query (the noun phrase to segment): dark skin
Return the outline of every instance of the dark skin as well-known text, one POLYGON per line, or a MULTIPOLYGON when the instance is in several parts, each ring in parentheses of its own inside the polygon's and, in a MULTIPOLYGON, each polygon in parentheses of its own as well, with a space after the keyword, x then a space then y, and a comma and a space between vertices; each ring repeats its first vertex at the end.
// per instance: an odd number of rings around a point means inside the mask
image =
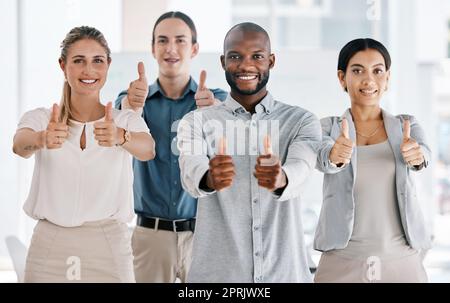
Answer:
MULTIPOLYGON (((241 90, 252 90, 256 89, 258 82, 263 76, 263 74, 267 73, 273 68, 275 61, 275 55, 270 53, 270 43, 269 39, 264 33, 251 31, 243 31, 237 28, 230 32, 224 42, 224 54, 220 58, 223 69, 231 74, 232 79, 241 90), (257 76, 255 80, 247 80, 239 79, 241 75, 257 76)), ((249 112, 254 113, 256 105, 267 95, 266 85, 258 91, 250 95, 243 94, 231 87, 231 96, 245 108, 249 112)))
MULTIPOLYGON (((221 63, 223 68, 230 76, 232 81, 237 89, 231 85, 231 96, 249 112, 254 113, 256 105, 267 95, 267 90, 265 85, 258 90, 258 85, 266 74, 268 76, 269 70, 273 68, 275 61, 275 57, 270 50, 270 41, 266 34, 262 32, 248 30, 238 27, 228 33, 224 45, 224 55, 221 56, 221 63), (244 91, 248 93, 241 93, 244 91)), ((277 157, 271 154, 266 154, 258 157, 254 175, 258 180, 258 185, 271 191, 275 191, 287 187, 287 178, 281 166, 281 163, 277 157), (272 159, 276 159, 271 165, 267 165, 263 159, 272 159)), ((211 159, 209 163, 209 170, 205 175, 203 180, 208 188, 219 191, 232 185, 235 174, 235 169, 231 155, 220 154, 211 159)))
POLYGON ((216 155, 214 158, 210 159, 209 165, 209 169, 206 175, 206 184, 208 188, 220 191, 232 185, 235 174, 235 170, 231 155, 216 155))

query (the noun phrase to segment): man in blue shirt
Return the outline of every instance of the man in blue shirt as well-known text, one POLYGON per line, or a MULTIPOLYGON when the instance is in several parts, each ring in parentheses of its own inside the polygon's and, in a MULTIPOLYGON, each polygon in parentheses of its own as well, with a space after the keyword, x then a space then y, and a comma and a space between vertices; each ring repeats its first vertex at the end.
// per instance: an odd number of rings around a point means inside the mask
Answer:
POLYGON ((138 64, 139 78, 131 83, 128 90, 120 93, 115 103, 117 108, 123 109, 130 108, 142 114, 156 143, 156 156, 154 160, 144 162, 133 159, 135 211, 138 215, 136 228, 133 233, 132 242, 136 282, 173 282, 178 278, 184 283, 191 261, 192 243, 197 205, 197 200, 184 191, 181 186, 176 139, 178 121, 186 114, 200 107, 213 105, 226 98, 227 93, 218 89, 208 90, 205 85, 206 72, 202 71, 199 86, 190 75, 190 62, 198 53, 195 25, 188 16, 180 12, 169 12, 160 16, 153 28, 152 53, 159 65, 159 73, 157 81, 148 87, 143 62, 138 64))

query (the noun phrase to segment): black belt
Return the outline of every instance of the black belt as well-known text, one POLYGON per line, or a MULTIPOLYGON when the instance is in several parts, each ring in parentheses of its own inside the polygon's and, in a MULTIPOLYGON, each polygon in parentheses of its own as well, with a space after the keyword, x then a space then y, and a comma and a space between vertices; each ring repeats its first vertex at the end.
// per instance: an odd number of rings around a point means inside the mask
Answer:
POLYGON ((190 231, 194 232, 195 228, 195 219, 185 220, 173 220, 175 221, 159 219, 145 217, 138 214, 137 221, 137 225, 143 227, 149 228, 157 230, 157 229, 171 231, 175 232, 190 231))

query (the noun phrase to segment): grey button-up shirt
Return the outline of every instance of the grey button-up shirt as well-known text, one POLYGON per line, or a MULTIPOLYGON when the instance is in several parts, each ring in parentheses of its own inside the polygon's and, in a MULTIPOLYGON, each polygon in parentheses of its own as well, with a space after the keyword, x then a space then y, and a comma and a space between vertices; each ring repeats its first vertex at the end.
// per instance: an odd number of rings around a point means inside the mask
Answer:
POLYGON ((303 184, 314 167, 316 159, 316 151, 321 141, 321 126, 317 118, 311 113, 299 107, 289 105, 273 100, 269 93, 256 107, 254 114, 249 113, 229 95, 223 104, 197 110, 186 115, 179 125, 178 134, 180 157, 181 181, 185 190, 198 199, 196 230, 194 236, 193 259, 187 282, 311 282, 311 277, 307 263, 301 218, 300 198, 303 184), (279 196, 259 186, 257 180, 253 175, 257 157, 264 152, 263 141, 267 134, 271 135, 273 153, 279 157, 288 180, 288 185, 279 196), (236 174, 232 186, 219 192, 208 192, 199 188, 200 181, 209 168, 209 161, 217 152, 218 139, 224 136, 227 140, 227 154, 232 156, 236 174))

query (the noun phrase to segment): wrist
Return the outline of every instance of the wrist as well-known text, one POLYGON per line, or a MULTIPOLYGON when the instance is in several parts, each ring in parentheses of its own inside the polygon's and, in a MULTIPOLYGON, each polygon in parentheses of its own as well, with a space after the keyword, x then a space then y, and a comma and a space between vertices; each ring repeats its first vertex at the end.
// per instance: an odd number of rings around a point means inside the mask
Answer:
POLYGON ((334 163, 330 158, 328 162, 331 167, 336 168, 343 168, 345 165, 345 163, 334 163))
POLYGON ((212 177, 209 170, 208 171, 206 174, 206 186, 210 189, 214 190, 215 189, 214 186, 212 177))
POLYGON ((46 148, 46 142, 47 134, 47 130, 45 130, 38 132, 38 133, 36 145, 40 148, 38 149, 42 149, 46 148))
POLYGON ((115 145, 117 146, 121 146, 126 142, 125 135, 125 130, 122 128, 117 128, 117 132, 115 145))
POLYGON ((122 109, 132 109, 132 108, 128 100, 128 97, 126 96, 122 99, 121 104, 122 109))
POLYGON ((286 175, 284 171, 282 171, 282 179, 280 183, 281 184, 279 188, 278 186, 273 192, 275 195, 280 196, 282 195, 284 191, 287 187, 288 183, 288 180, 286 175))
POLYGON ((288 181, 287 183, 287 177, 284 171, 285 170, 281 170, 281 175, 282 173, 280 184, 281 185, 277 188, 280 189, 284 189, 287 185, 288 181))
POLYGON ((208 192, 212 192, 215 190, 208 186, 208 181, 207 183, 209 170, 203 176, 200 182, 199 187, 202 190, 208 192))

